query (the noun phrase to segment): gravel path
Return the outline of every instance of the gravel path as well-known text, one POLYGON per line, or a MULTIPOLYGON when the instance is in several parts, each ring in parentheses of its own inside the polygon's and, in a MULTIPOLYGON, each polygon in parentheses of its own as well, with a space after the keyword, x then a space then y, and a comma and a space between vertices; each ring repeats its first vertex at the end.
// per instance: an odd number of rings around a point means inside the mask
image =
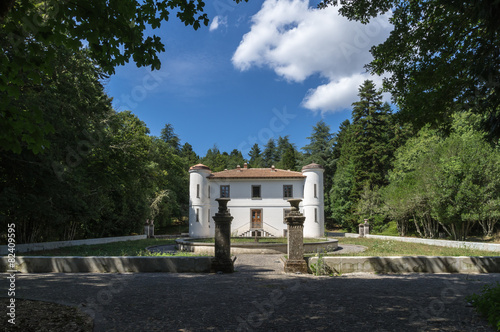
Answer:
MULTIPOLYGON (((237 272, 232 274, 179 274, 157 273, 119 274, 18 274, 16 282, 16 297, 21 298, 43 300, 77 306, 94 318, 94 331, 337 331, 493 331, 466 303, 464 296, 480 290, 482 286, 500 280, 500 274, 467 275, 463 274, 416 274, 394 275, 354 274, 337 277, 316 277, 309 275, 291 275, 281 273, 280 255, 238 255, 235 265, 237 272)), ((9 289, 5 274, 0 282, 1 289, 9 289)))

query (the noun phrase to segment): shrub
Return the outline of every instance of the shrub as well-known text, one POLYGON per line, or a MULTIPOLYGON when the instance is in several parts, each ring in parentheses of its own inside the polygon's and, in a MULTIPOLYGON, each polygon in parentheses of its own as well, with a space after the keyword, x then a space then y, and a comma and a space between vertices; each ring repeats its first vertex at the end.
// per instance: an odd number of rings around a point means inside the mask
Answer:
POLYGON ((500 332, 500 284, 498 281, 495 286, 493 285, 487 285, 483 287, 481 294, 474 294, 467 297, 467 300, 470 301, 478 312, 487 318, 488 322, 500 332))

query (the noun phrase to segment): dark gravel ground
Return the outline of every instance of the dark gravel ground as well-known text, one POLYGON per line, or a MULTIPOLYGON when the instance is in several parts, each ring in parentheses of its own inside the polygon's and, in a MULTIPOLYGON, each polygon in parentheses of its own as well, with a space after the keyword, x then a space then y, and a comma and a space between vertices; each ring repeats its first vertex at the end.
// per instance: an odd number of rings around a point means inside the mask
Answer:
MULTIPOLYGON (((494 331, 466 303, 465 296, 481 290, 482 286, 500 280, 500 274, 415 274, 393 275, 354 274, 337 277, 316 277, 308 275, 283 275, 280 255, 239 255, 235 263, 236 274, 179 274, 157 273, 117 274, 17 274, 16 293, 17 298, 48 301, 77 307, 94 318, 94 331, 346 331, 494 331)), ((9 287, 4 273, 0 286, 4 291, 9 287)))

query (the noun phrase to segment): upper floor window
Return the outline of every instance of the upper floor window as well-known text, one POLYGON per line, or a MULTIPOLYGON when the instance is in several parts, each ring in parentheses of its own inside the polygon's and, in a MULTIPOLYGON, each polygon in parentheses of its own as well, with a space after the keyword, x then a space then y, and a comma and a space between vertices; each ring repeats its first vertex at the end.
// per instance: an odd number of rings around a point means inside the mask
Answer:
POLYGON ((293 198, 293 185, 283 185, 283 198, 293 198))
POLYGON ((200 198, 200 186, 201 185, 197 184, 197 192, 196 197, 199 198, 200 198))
POLYGON ((210 184, 208 187, 208 198, 210 198, 211 190, 210 184))
POLYGON ((252 194, 252 198, 261 198, 261 186, 259 185, 252 185, 252 189, 251 194, 252 194))
POLYGON ((314 184, 314 198, 317 198, 317 184, 314 184))
POLYGON ((229 198, 230 196, 230 186, 228 185, 221 185, 220 188, 220 198, 229 198))

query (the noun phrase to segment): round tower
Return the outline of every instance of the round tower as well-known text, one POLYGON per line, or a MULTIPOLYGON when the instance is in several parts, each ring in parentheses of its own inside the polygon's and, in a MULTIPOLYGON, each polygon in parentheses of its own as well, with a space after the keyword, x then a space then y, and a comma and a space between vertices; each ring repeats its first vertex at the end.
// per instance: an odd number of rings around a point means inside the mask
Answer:
POLYGON ((209 214, 210 208, 210 200, 208 180, 207 178, 211 173, 210 168, 202 164, 193 165, 189 170, 190 175, 189 198, 189 233, 190 237, 206 237, 210 236, 211 223, 213 227, 213 222, 210 218, 209 214))
POLYGON ((302 167, 302 173, 306 178, 304 184, 304 195, 302 205, 303 209, 303 213, 306 218, 304 224, 304 237, 320 237, 324 236, 324 200, 323 177, 324 169, 321 165, 314 163, 302 167))

